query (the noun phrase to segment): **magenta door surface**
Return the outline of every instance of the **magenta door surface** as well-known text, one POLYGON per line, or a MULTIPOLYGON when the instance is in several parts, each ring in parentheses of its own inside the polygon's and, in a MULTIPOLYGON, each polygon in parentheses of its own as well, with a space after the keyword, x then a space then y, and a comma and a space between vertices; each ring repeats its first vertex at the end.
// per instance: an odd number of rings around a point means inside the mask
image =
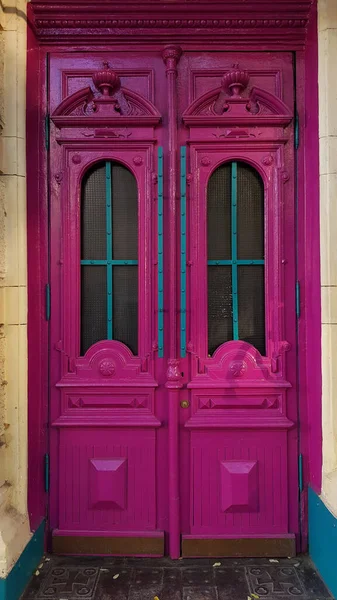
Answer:
POLYGON ((50 261, 51 283, 50 369, 50 426, 51 453, 50 524, 53 550, 58 553, 193 556, 224 556, 293 555, 299 534, 297 459, 294 143, 292 54, 194 52, 170 45, 157 50, 55 54, 50 57, 49 79, 50 143, 50 261))

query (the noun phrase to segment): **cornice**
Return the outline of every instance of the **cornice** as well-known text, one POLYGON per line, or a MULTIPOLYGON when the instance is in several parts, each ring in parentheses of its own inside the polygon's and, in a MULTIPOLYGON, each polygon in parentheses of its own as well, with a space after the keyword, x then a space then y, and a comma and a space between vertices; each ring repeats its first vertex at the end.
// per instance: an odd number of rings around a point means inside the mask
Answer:
POLYGON ((89 40, 93 43, 118 42, 125 39, 134 43, 154 43, 159 40, 169 39, 173 42, 221 41, 229 44, 240 43, 244 46, 255 40, 264 43, 282 42, 289 47, 304 44, 310 8, 313 0, 277 0, 273 2, 262 0, 215 1, 208 3, 196 0, 184 1, 167 0, 165 3, 158 0, 149 1, 139 4, 125 0, 120 4, 107 0, 95 4, 86 0, 66 0, 50 1, 32 0, 30 4, 33 24, 37 36, 43 43, 60 43, 68 39, 78 44, 84 43, 89 40))

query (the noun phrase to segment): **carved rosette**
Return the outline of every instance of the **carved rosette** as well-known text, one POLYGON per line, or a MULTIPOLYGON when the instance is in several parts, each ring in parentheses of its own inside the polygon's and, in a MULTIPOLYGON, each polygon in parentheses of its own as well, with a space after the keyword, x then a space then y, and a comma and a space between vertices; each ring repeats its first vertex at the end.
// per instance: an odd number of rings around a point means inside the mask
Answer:
POLYGON ((246 88, 249 82, 249 76, 248 72, 240 69, 238 65, 233 65, 233 68, 227 73, 223 76, 222 80, 222 84, 223 90, 231 95, 233 99, 241 98, 242 93, 246 88))
POLYGON ((167 377, 166 388, 175 388, 179 389, 183 386, 182 379, 182 375, 179 368, 180 364, 179 359, 168 359, 168 366, 166 375, 167 377))
POLYGON ((96 88, 102 93, 103 97, 107 97, 113 95, 120 87, 120 80, 118 74, 113 70, 109 66, 108 62, 103 62, 103 68, 96 72, 92 77, 93 82, 96 88))
POLYGON ((172 73, 177 75, 177 66, 179 61, 182 54, 182 50, 180 46, 174 45, 169 45, 164 48, 162 55, 164 62, 166 66, 166 74, 172 73))
POLYGON ((229 368, 229 374, 233 377, 237 378, 243 376, 247 369, 247 365, 245 361, 241 360, 235 360, 230 363, 229 368))
POLYGON ((115 373, 115 366, 113 362, 109 360, 105 359, 99 364, 99 371, 103 377, 110 377, 114 375, 115 373))

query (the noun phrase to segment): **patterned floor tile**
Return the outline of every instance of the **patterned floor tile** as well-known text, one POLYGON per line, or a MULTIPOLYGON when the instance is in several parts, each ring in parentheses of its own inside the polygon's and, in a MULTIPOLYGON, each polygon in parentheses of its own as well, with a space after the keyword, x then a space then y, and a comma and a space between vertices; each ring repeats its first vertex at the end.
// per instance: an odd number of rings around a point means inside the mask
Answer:
POLYGON ((301 600, 333 600, 307 556, 303 556, 292 559, 188 559, 173 561, 168 558, 158 559, 136 559, 88 557, 57 557, 51 556, 44 559, 36 573, 32 578, 21 600, 76 600, 80 598, 88 600, 153 600, 156 596, 161 600, 246 600, 247 597, 271 600, 288 600, 295 597, 301 600))

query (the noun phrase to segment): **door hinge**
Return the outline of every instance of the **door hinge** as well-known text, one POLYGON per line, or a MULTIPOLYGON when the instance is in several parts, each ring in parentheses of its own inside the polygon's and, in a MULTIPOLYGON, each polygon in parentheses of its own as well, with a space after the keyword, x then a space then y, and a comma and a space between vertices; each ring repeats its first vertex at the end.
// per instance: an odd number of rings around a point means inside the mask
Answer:
POLYGON ((297 150, 299 147, 299 117, 298 113, 296 113, 295 118, 295 130, 294 134, 295 138, 294 143, 295 141, 295 149, 297 150))
POLYGON ((51 309, 51 300, 50 285, 48 282, 45 286, 45 316, 47 321, 51 320, 50 319, 51 309))
POLYGON ((47 452, 44 457, 44 476, 45 488, 45 492, 49 492, 50 472, 50 464, 49 455, 47 452))
POLYGON ((303 490, 303 455, 301 454, 299 454, 298 461, 298 471, 299 487, 299 491, 302 492, 303 490))
POLYGON ((300 306, 301 299, 300 288, 300 282, 298 281, 296 281, 296 315, 298 319, 300 316, 301 309, 300 306))
POLYGON ((50 118, 49 114, 46 114, 45 119, 45 147, 47 151, 49 151, 50 137, 50 118))

